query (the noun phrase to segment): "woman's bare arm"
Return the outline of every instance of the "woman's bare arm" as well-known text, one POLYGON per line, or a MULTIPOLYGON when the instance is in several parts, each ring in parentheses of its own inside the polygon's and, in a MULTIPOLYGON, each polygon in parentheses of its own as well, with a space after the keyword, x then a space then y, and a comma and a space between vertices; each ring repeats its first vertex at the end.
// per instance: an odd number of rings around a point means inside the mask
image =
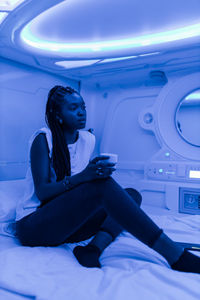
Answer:
MULTIPOLYGON (((30 156, 31 154, 31 168, 35 189, 35 193, 42 203, 47 202, 53 198, 66 191, 66 187, 63 180, 56 182, 50 182, 50 167, 49 150, 45 134, 41 133, 34 140, 32 144, 31 151, 30 156)), ((70 177, 70 183, 71 187, 78 185, 84 181, 82 174, 81 173, 70 177)))
MULTIPOLYGON (((58 182, 50 182, 50 167, 49 150, 45 134, 41 133, 34 140, 32 144, 31 151, 31 168, 34 184, 36 194, 40 201, 44 203, 61 194, 67 190, 65 183, 65 179, 58 182)), ((106 157, 97 157, 90 161, 85 169, 81 172, 68 178, 70 182, 70 189, 82 183, 91 181, 97 179, 101 180, 101 179, 109 177, 115 169, 113 163, 106 162, 106 157), (97 167, 97 162, 99 167, 101 167, 104 172, 104 174, 100 176, 96 173, 97 167)))

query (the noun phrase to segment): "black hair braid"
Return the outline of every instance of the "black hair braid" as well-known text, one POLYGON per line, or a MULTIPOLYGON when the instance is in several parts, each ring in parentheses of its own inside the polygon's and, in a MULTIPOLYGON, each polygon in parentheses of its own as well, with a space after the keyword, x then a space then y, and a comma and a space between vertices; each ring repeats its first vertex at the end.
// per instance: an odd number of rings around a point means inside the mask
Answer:
POLYGON ((64 97, 68 94, 78 93, 70 87, 56 86, 50 90, 48 96, 48 100, 46 106, 46 117, 45 115, 46 122, 51 131, 52 135, 53 145, 53 151, 52 155, 53 161, 53 167, 55 171, 57 177, 57 181, 61 180, 66 176, 71 176, 71 170, 70 155, 68 147, 65 141, 63 132, 59 123, 56 117, 56 112, 59 111, 61 105, 64 101, 64 97))

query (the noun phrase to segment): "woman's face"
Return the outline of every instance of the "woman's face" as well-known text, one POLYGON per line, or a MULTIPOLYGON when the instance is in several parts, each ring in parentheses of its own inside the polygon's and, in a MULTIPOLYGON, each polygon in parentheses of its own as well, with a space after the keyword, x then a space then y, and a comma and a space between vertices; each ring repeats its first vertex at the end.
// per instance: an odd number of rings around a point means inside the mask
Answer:
POLYGON ((59 115, 62 120, 62 125, 64 129, 74 130, 78 129, 82 129, 85 127, 86 121, 86 108, 85 103, 83 99, 79 94, 73 93, 73 94, 65 96, 65 103, 62 105, 61 110, 59 115))

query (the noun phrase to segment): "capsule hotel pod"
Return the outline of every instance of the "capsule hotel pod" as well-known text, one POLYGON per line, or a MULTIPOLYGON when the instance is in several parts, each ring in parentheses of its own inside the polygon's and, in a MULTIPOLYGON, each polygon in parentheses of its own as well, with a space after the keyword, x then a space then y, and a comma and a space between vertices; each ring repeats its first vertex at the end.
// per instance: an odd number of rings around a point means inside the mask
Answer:
POLYGON ((200 1, 161 0, 48 0, 44 1, 24 0, 0 0, 0 270, 0 299, 85 300, 127 300, 131 299, 166 300, 200 300, 200 97, 200 1))

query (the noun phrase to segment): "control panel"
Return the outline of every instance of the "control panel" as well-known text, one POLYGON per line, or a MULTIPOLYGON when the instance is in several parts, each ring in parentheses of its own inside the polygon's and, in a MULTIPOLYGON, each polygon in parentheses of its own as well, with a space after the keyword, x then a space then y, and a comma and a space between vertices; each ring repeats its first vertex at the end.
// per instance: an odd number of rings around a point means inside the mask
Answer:
POLYGON ((182 181, 187 182, 200 183, 200 163, 194 164, 187 163, 174 161, 168 162, 170 161, 159 161, 161 162, 157 162, 147 163, 145 167, 145 178, 148 179, 154 180, 171 181, 182 181))
POLYGON ((200 189, 192 188, 186 188, 180 187, 179 190, 179 212, 187 213, 192 214, 200 214, 200 189))

